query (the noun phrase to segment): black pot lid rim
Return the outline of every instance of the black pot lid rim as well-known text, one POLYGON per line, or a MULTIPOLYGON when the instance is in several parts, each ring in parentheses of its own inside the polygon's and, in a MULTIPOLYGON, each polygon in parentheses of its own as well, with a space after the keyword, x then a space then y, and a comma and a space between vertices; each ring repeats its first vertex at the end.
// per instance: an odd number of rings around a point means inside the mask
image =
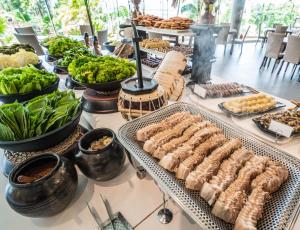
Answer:
POLYGON ((143 80, 143 88, 140 88, 136 87, 138 79, 137 77, 133 78, 130 78, 121 82, 121 86, 123 91, 126 93, 134 95, 137 95, 151 93, 157 89, 158 88, 158 84, 156 80, 151 78, 142 78, 143 80))

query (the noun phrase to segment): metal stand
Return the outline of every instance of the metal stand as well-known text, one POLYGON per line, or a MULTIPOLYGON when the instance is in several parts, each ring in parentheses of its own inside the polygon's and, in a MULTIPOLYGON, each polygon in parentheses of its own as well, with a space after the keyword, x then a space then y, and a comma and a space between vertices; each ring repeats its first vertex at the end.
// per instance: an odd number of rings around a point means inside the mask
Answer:
POLYGON ((166 208, 166 203, 165 194, 163 191, 163 208, 159 211, 157 216, 158 216, 159 221, 163 224, 167 224, 171 222, 173 218, 173 214, 170 210, 166 208))

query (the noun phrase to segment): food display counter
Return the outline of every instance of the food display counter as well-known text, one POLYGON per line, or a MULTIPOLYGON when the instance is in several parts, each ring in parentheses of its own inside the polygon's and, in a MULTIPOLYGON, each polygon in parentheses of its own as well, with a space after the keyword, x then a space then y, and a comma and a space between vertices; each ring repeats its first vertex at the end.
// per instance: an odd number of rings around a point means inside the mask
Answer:
MULTIPOLYGON (((125 165, 121 174, 115 178, 106 182, 97 182, 87 178, 77 168, 78 174, 78 186, 75 197, 69 206, 61 213, 55 216, 47 218, 29 218, 19 215, 10 208, 5 200, 4 195, 7 178, 3 175, 0 176, 0 223, 3 228, 12 230, 21 228, 26 229, 82 229, 99 229, 87 206, 87 202, 91 206, 99 222, 102 223, 106 222, 108 218, 105 208, 102 204, 100 194, 104 195, 109 202, 113 213, 121 212, 130 225, 135 229, 141 230, 156 229, 166 230, 171 229, 186 229, 188 230, 199 229, 199 225, 187 214, 185 213, 173 199, 167 196, 167 206, 173 213, 173 219, 170 223, 165 225, 160 223, 157 219, 157 213, 162 207, 163 203, 162 196, 162 192, 168 192, 147 174, 145 178, 139 179, 135 170, 127 159, 125 165)), ((221 121, 231 124, 233 128, 237 126, 241 130, 255 139, 261 141, 270 148, 278 149, 286 153, 300 159, 300 145, 299 136, 283 139, 275 139, 263 133, 256 128, 249 118, 240 119, 229 116, 224 113, 219 109, 218 104, 233 98, 209 99, 203 99, 197 96, 187 87, 186 87, 180 101, 191 104, 194 107, 217 118, 221 121)), ((94 114, 83 111, 81 118, 81 123, 84 127, 87 123, 94 128, 109 128, 118 133, 119 128, 127 122, 119 112, 108 114, 94 114)), ((300 229, 300 218, 298 217, 295 223, 290 224, 291 229, 300 229)), ((275 97, 277 100, 286 105, 287 108, 293 106, 290 102, 284 99, 275 97)), ((61 79, 60 88, 65 89, 64 82, 67 76, 59 75, 61 79)), ((218 83, 223 83, 224 81, 217 77, 213 77, 213 82, 218 83)), ((45 68, 49 71, 53 71, 53 66, 44 63, 45 68)), ((82 91, 75 89, 75 93, 78 97, 82 95, 82 91)), ((144 71, 151 76, 153 71, 144 71)), ((298 215, 299 210, 295 210, 295 215, 298 215)))

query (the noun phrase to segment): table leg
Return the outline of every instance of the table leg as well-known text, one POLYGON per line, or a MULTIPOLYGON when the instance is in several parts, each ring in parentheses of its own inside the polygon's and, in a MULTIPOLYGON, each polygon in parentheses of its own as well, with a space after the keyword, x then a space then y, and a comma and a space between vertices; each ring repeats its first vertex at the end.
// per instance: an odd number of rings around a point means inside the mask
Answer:
POLYGON ((231 47, 230 51, 230 55, 232 55, 234 46, 235 38, 235 36, 233 35, 231 47))

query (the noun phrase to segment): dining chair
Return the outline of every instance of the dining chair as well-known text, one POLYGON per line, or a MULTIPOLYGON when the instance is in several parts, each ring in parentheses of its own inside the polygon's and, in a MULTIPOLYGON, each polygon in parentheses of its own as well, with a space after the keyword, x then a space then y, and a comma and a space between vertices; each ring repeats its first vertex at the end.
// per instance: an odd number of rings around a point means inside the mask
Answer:
POLYGON ((36 33, 32 26, 27 26, 29 27, 16 27, 14 28, 15 30, 18 34, 31 34, 36 35, 36 33))
POLYGON ((92 36, 92 31, 90 25, 79 25, 79 27, 81 35, 85 35, 85 33, 88 33, 89 36, 92 36))
POLYGON ((38 40, 36 35, 34 34, 22 34, 14 33, 14 35, 21 44, 28 44, 32 46, 34 48, 37 55, 44 55, 44 52, 38 40))
POLYGON ((285 36, 285 35, 280 33, 276 33, 272 32, 273 33, 269 33, 267 42, 266 51, 263 60, 259 69, 266 66, 267 61, 269 60, 267 67, 268 68, 272 59, 276 59, 275 60, 271 73, 273 73, 276 66, 280 61, 283 57, 283 54, 281 54, 283 40, 285 36))
POLYGON ((240 46, 240 54, 242 54, 242 53, 244 42, 250 29, 250 25, 249 25, 243 37, 244 38, 239 39, 235 39, 234 43, 237 44, 241 45, 240 46))
POLYGON ((300 63, 300 37, 292 35, 290 35, 289 37, 288 35, 288 40, 281 65, 277 73, 278 76, 280 72, 285 61, 286 62, 286 66, 283 77, 285 75, 290 63, 293 64, 291 79, 292 80, 294 74, 297 68, 300 63))
POLYGON ((275 28, 278 26, 282 26, 282 24, 280 23, 273 23, 272 27, 275 28))
POLYGON ((216 44, 219 45, 224 45, 224 55, 225 55, 228 39, 229 32, 230 30, 230 26, 228 25, 224 25, 219 32, 216 39, 216 44))
POLYGON ((294 28, 300 28, 300 17, 296 17, 293 25, 294 28))
POLYGON ((267 36, 265 32, 263 32, 261 27, 262 25, 260 24, 258 28, 258 36, 256 41, 256 45, 255 43, 256 46, 258 42, 261 38, 261 47, 262 49, 267 40, 267 36))
POLYGON ((277 25, 275 28, 275 33, 284 33, 285 34, 288 28, 288 26, 277 25))
POLYGON ((97 31, 97 35, 99 44, 102 46, 103 43, 106 42, 107 42, 108 36, 108 30, 106 29, 107 30, 103 30, 97 31))

